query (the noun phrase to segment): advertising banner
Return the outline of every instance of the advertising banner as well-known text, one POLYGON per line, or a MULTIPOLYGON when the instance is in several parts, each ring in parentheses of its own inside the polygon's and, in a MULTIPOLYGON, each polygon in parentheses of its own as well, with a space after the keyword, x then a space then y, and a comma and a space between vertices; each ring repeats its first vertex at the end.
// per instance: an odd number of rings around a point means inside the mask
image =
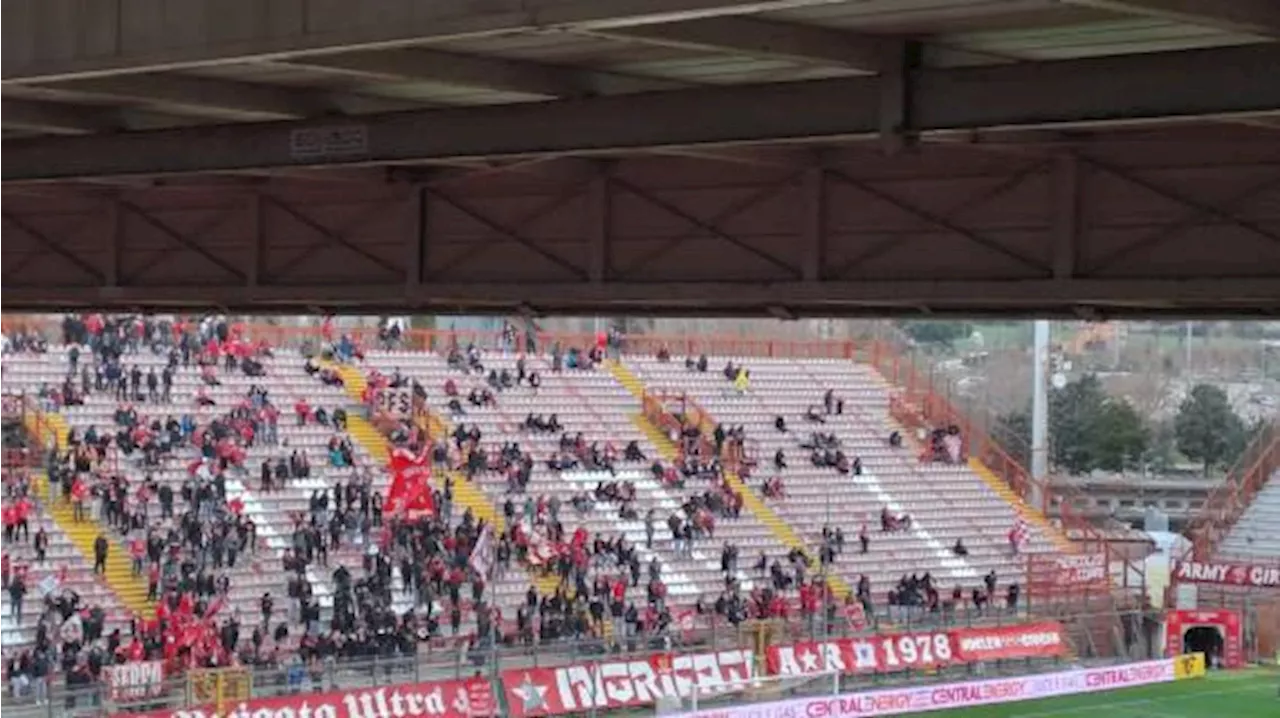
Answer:
POLYGON ((1061 625, 1055 621, 1029 624, 887 635, 802 642, 783 646, 771 646, 766 652, 766 662, 771 675, 810 675, 832 672, 859 674, 902 671, 908 669, 923 670, 955 664, 972 662, 1058 656, 1064 653, 1066 645, 1061 625))
POLYGON ((1174 582, 1183 582, 1263 588, 1271 588, 1280 587, 1280 566, 1272 565, 1190 561, 1175 561, 1172 574, 1174 582))
POLYGON ((1107 585, 1108 569, 1105 553, 1084 553, 1080 554, 1037 556, 1028 557, 1028 577, 1029 589, 1034 593, 1043 593, 1049 591, 1068 592, 1105 589, 1107 585))
POLYGON ((256 718, 293 718, 297 716, 323 716, 327 718, 483 718, 497 714, 489 683, 480 677, 466 680, 441 681, 317 693, 303 693, 289 696, 230 702, 225 706, 226 715, 219 715, 212 706, 176 709, 130 714, 130 718, 232 718, 236 716, 252 716, 256 718))
POLYGON ((1042 658, 1062 656, 1068 648, 1062 625, 1054 621, 1034 623, 996 627, 961 629, 952 632, 955 645, 955 654, 962 662, 980 662, 1007 659, 1042 658))
POLYGON ((795 718, 799 716, 810 718, 862 718, 971 707, 1168 682, 1176 680, 1175 658, 1117 666, 951 684, 915 686, 726 707, 682 714, 677 718, 795 718))
POLYGON ((164 672, 162 660, 128 662, 104 668, 110 700, 117 703, 126 703, 157 697, 163 690, 164 672))
POLYGON ((740 690, 744 681, 754 677, 754 660, 751 651, 733 650, 673 656, 664 653, 649 657, 601 661, 557 667, 510 669, 501 674, 510 715, 519 718, 643 706, 691 696, 696 686, 701 695, 740 690))

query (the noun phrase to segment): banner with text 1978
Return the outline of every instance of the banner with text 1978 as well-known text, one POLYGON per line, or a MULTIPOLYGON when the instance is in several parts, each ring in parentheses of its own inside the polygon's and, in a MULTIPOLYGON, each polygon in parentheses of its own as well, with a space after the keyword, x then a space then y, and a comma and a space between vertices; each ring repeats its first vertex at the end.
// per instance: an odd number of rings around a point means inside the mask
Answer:
POLYGON ((767 649, 766 662, 770 674, 788 676, 813 675, 832 672, 844 674, 866 674, 939 668, 958 664, 998 660, 1053 657, 1062 655, 1067 646, 1062 627, 1058 622, 1047 621, 1025 624, 841 638, 771 646, 767 649))

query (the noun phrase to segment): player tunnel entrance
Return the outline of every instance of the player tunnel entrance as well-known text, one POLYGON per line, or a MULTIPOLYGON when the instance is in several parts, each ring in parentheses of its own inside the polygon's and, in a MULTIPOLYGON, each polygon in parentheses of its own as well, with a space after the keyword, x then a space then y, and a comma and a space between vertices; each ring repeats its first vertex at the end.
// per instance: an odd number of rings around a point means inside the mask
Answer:
POLYGON ((1186 610, 1174 609, 1166 613, 1165 632, 1165 645, 1166 655, 1171 657, 1187 652, 1205 651, 1208 665, 1232 669, 1243 667, 1245 661, 1244 657, 1242 627, 1240 617, 1236 612, 1224 609, 1186 610))
POLYGON ((1191 653, 1200 652, 1209 657, 1223 655, 1225 640, 1220 628, 1213 625, 1201 625, 1188 628, 1183 635, 1183 653, 1191 653))

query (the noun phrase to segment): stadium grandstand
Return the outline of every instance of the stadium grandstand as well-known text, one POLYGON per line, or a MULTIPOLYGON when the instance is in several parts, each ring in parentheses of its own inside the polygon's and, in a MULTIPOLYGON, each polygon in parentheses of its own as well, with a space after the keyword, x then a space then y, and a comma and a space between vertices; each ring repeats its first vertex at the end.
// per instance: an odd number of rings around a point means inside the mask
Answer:
POLYGON ((1 391, 3 398, 0 701, 12 718, 530 718, 665 715, 675 718, 864 718, 893 715, 1038 718, 1094 712, 1109 718, 1275 718, 1280 618, 1280 1, 1252 0, 3 0, 1 391))
MULTIPOLYGON (((334 319, 288 327, 230 318, 89 314, 5 319, 5 455, 4 648, 10 692, 5 705, 141 712, 189 703, 405 683, 521 715, 568 713, 605 664, 632 676, 655 655, 697 674, 691 690, 709 704, 735 680, 766 697, 820 689, 833 669, 869 676, 916 669, 951 677, 978 663, 1002 671, 1159 656, 1168 641, 1140 564, 1069 510, 1070 496, 1036 496, 1026 472, 961 417, 887 341, 730 338, 550 332, 417 330, 385 318, 376 326, 337 326, 334 319), (493 693, 484 675, 503 677, 493 693)), ((1197 541, 1173 571, 1201 590, 1201 601, 1263 622, 1276 577, 1208 582, 1185 566, 1274 566, 1275 485, 1275 435, 1260 433, 1192 533, 1197 541)), ((597 709, 645 704, 649 698, 598 698, 597 709)), ((1259 630, 1252 622, 1248 647, 1257 658, 1259 630)), ((667 700, 689 699, 674 683, 667 700)))

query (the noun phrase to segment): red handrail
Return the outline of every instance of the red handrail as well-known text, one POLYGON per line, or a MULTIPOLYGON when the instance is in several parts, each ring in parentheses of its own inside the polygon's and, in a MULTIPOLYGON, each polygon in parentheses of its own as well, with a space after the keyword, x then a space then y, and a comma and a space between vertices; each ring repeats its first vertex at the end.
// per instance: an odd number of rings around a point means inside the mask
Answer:
POLYGON ((1280 467, 1280 422, 1274 421, 1265 425, 1223 480, 1209 494, 1203 507, 1187 530, 1193 542, 1182 558, 1208 559, 1213 555, 1218 543, 1249 505, 1253 497, 1280 467))

